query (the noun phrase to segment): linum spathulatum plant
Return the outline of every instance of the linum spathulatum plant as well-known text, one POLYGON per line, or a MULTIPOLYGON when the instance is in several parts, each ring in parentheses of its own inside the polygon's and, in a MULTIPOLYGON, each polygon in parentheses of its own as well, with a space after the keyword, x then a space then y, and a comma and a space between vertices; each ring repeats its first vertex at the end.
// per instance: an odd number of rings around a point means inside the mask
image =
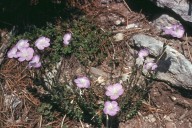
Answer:
MULTIPOLYGON (((31 30, 22 34, 14 37, 11 42, 12 42, 13 46, 20 40, 27 40, 30 44, 30 48, 34 47, 36 43, 35 42, 38 38, 43 37, 49 38, 50 40, 50 44, 49 48, 48 48, 42 52, 40 52, 42 60, 42 61, 46 61, 46 64, 51 64, 60 61, 61 57, 65 56, 69 56, 72 54, 76 56, 82 64, 86 65, 92 62, 92 64, 97 65, 102 62, 106 55, 105 46, 108 45, 107 40, 108 42, 107 38, 109 37, 109 33, 105 33, 84 17, 81 17, 80 19, 72 21, 64 22, 58 25, 57 26, 52 24, 48 23, 46 27, 40 28, 38 28, 34 27, 29 29, 31 30)), ((44 49, 42 48, 40 47, 40 49, 44 49)), ((14 48, 13 51, 14 53, 14 48)))
MULTIPOLYGON (((102 127, 102 124, 104 124, 108 127, 115 127, 119 121, 124 121, 131 118, 136 114, 138 110, 141 105, 143 99, 146 95, 148 91, 148 85, 152 82, 148 79, 143 79, 143 83, 139 83, 141 74, 142 69, 138 67, 134 66, 133 68, 133 72, 128 80, 122 82, 121 77, 115 78, 111 80, 111 84, 107 85, 101 85, 97 82, 93 81, 89 73, 85 71, 85 75, 75 76, 70 80, 66 80, 64 84, 56 82, 52 85, 52 89, 47 91, 51 92, 50 93, 51 97, 50 101, 53 106, 58 108, 61 112, 69 117, 80 121, 84 121, 92 124, 97 127, 102 127), (100 91, 95 91, 98 89, 100 91), (115 124, 111 122, 117 123, 115 124)), ((145 61, 146 57, 151 53, 146 49, 142 49, 138 54, 138 58, 143 60, 142 66, 144 69, 145 61)), ((151 68, 147 68, 148 72, 155 71, 151 68)))
MULTIPOLYGON (((26 61, 29 68, 37 68, 41 70, 34 70, 36 75, 34 79, 34 83, 39 86, 42 86, 51 98, 48 104, 55 107, 49 107, 52 108, 56 108, 61 111, 68 116, 74 119, 83 120, 90 120, 90 116, 92 119, 91 121, 96 124, 101 125, 102 121, 102 105, 95 104, 98 98, 93 95, 88 95, 88 91, 85 89, 82 90, 72 86, 66 81, 64 85, 60 84, 57 79, 53 79, 53 84, 49 85, 50 89, 44 84, 44 80, 41 79, 43 75, 48 75, 44 73, 46 69, 51 70, 51 68, 55 63, 59 62, 62 57, 69 57, 72 55, 76 56, 82 64, 88 66, 88 64, 97 65, 104 59, 106 54, 105 47, 108 43, 107 44, 109 34, 105 33, 94 25, 88 20, 84 17, 77 20, 66 22, 64 22, 58 26, 51 24, 47 24, 47 26, 42 28, 34 28, 23 34, 15 36, 12 40, 12 46, 7 54, 8 58, 17 60, 22 63, 26 61), (90 99, 89 103, 86 99, 90 99), (85 96, 88 97, 81 98, 85 96)), ((44 114, 44 110, 40 109, 44 114)), ((43 106, 40 108, 44 108, 43 106)))
MULTIPOLYGON (((56 75, 52 80, 52 84, 49 84, 49 87, 45 84, 44 79, 41 79, 43 75, 48 75, 45 73, 45 69, 51 70, 52 65, 56 62, 60 61, 61 57, 68 57, 72 55, 75 55, 81 63, 87 68, 91 62, 91 66, 100 64, 104 58, 106 53, 105 48, 108 44, 108 35, 99 29, 89 21, 84 18, 69 22, 65 22, 59 26, 62 27, 59 29, 55 26, 50 24, 45 28, 34 28, 33 31, 25 33, 21 35, 14 38, 13 43, 17 42, 22 39, 27 39, 30 43, 30 47, 34 48, 37 47, 34 53, 38 52, 41 57, 42 66, 39 71, 35 73, 34 83, 39 86, 43 87, 46 93, 44 96, 47 96, 49 100, 47 104, 38 109, 45 114, 41 114, 45 116, 48 114, 50 116, 52 112, 46 112, 43 108, 47 109, 46 107, 48 103, 48 111, 52 111, 53 109, 59 111, 64 115, 73 119, 80 121, 84 121, 92 124, 98 127, 102 127, 102 124, 106 121, 106 126, 112 126, 113 124, 108 123, 117 120, 115 122, 127 120, 135 115, 141 104, 142 99, 147 92, 146 85, 139 85, 142 87, 138 87, 138 68, 133 67, 133 72, 128 80, 122 82, 120 77, 110 80, 111 85, 105 85, 101 86, 100 83, 92 81, 92 77, 90 76, 89 72, 85 71, 84 75, 80 76, 76 75, 67 80, 67 77, 63 83, 59 82, 59 81, 56 75), (39 43, 35 43, 39 40, 39 38, 45 41, 42 46, 39 46, 39 43), (50 38, 50 46, 45 42, 50 38), (102 92, 98 92, 94 89, 96 89, 97 88, 102 92)), ((39 59, 37 56, 32 60, 34 64, 39 61, 39 59)), ((146 55, 144 56, 140 54, 138 56, 145 60, 146 55)))

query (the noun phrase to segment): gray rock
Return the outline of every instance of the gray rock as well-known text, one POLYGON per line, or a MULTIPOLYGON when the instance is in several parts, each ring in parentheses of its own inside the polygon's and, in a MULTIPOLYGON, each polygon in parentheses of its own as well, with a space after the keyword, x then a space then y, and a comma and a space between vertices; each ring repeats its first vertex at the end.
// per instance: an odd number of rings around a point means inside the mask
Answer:
MULTIPOLYGON (((174 49, 169 46, 166 46, 165 53, 161 58, 158 63, 157 74, 157 78, 171 83, 175 86, 181 87, 183 88, 192 90, 192 66, 191 62, 186 59, 183 55, 174 49)), ((147 48, 152 56, 157 57, 161 55, 163 48, 163 42, 159 41, 152 37, 142 34, 136 34, 138 35, 134 35, 131 39, 133 41, 134 45, 140 48, 144 47, 147 48)))
POLYGON ((189 9, 191 8, 189 8, 190 4, 186 1, 188 0, 149 0, 155 3, 158 7, 167 8, 171 10, 175 13, 181 16, 182 19, 189 22, 192 22, 192 16, 189 15, 190 11, 189 9))
POLYGON ((166 27, 171 26, 174 24, 179 24, 181 23, 172 17, 168 15, 164 14, 162 15, 153 21, 153 27, 154 25, 157 29, 162 30, 162 28, 166 27))
POLYGON ((113 35, 114 40, 118 42, 118 41, 122 41, 124 38, 124 34, 122 33, 117 33, 114 37, 113 35))
POLYGON ((176 128, 176 126, 174 122, 166 122, 165 124, 165 128, 176 128))
POLYGON ((98 76, 102 76, 107 77, 110 76, 105 72, 100 69, 93 67, 91 67, 90 70, 90 72, 98 76))
POLYGON ((101 4, 108 4, 113 1, 111 0, 101 0, 101 2, 100 0, 101 4))

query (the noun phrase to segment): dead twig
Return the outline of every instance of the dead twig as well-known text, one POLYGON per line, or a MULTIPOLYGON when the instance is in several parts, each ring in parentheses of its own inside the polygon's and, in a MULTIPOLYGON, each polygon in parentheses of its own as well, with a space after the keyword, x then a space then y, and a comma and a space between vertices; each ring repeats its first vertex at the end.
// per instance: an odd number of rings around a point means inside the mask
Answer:
POLYGON ((39 128, 41 128, 42 124, 42 114, 40 117, 39 128))
POLYGON ((132 11, 128 5, 125 1, 126 0, 123 0, 124 4, 131 13, 132 11))
POLYGON ((66 117, 66 115, 64 115, 64 116, 61 123, 61 128, 63 128, 64 121, 66 117))
POLYGON ((83 124, 81 120, 79 120, 81 124, 82 128, 84 128, 83 124))

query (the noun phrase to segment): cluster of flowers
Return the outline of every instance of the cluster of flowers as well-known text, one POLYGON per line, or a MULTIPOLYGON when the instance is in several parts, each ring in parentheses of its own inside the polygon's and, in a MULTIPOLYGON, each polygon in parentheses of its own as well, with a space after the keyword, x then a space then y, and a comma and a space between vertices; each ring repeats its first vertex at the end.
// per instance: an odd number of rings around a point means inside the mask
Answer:
MULTIPOLYGON (((29 68, 37 68, 41 67, 40 56, 34 52, 36 51, 31 47, 30 48, 29 40, 26 40, 22 39, 18 41, 16 45, 9 50, 7 54, 8 58, 16 58, 21 62, 25 61, 25 60, 29 62, 28 65, 29 68)), ((45 48, 50 46, 50 39, 43 36, 41 37, 39 37, 35 42, 35 46, 40 50, 44 50, 45 48)), ((69 45, 70 41, 72 37, 72 34, 70 33, 66 33, 63 37, 63 44, 65 45, 69 45)))
MULTIPOLYGON (((144 65, 144 69, 146 69, 148 71, 153 71, 157 68, 157 64, 154 62, 145 62, 144 65)), ((138 53, 138 57, 142 60, 144 61, 145 57, 147 57, 149 55, 149 51, 146 49, 141 49, 138 53)))
POLYGON ((110 99, 113 101, 106 101, 104 104, 104 110, 103 108, 104 113, 111 116, 115 116, 120 109, 117 102, 115 101, 119 96, 123 94, 124 90, 121 84, 119 83, 115 83, 117 84, 109 85, 110 86, 106 87, 106 91, 105 94, 110 97, 110 99))
MULTIPOLYGON (((21 62, 25 61, 25 60, 29 62, 28 67, 32 68, 30 67, 39 68, 41 66, 40 57, 38 54, 35 54, 35 50, 31 47, 30 46, 28 42, 30 41, 28 40, 26 40, 22 39, 18 41, 16 45, 9 50, 7 54, 8 58, 16 58, 21 62)), ((43 37, 39 37, 35 42, 35 46, 40 50, 44 50, 45 48, 50 46, 50 39, 42 36, 43 37)))
MULTIPOLYGON (((115 116, 120 109, 117 102, 113 100, 116 100, 119 96, 123 94, 124 90, 121 84, 119 83, 115 83, 117 84, 110 85, 107 87, 106 88, 106 92, 105 94, 110 97, 110 99, 113 101, 106 101, 104 104, 104 110, 103 108, 104 113, 111 116, 115 116)), ((78 77, 78 78, 74 80, 74 81, 77 86, 77 87, 82 88, 89 88, 90 86, 90 80, 86 77, 78 77)))
POLYGON ((168 27, 164 27, 163 30, 165 35, 170 35, 177 38, 182 38, 184 34, 185 31, 183 26, 180 24, 175 24, 173 25, 168 27))

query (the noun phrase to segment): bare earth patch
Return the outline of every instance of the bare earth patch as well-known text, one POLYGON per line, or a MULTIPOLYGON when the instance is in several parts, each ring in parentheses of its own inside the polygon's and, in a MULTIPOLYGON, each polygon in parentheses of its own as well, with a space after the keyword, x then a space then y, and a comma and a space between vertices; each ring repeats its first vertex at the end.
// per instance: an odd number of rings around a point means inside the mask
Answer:
POLYGON ((164 83, 160 82, 156 82, 152 87, 150 90, 149 97, 149 101, 147 102, 143 102, 143 106, 136 117, 124 123, 120 123, 120 128, 155 128, 153 127, 160 128, 190 128, 191 126, 192 118, 191 116, 192 112, 191 107, 192 109, 192 102, 191 95, 183 96, 181 95, 186 94, 188 93, 186 92, 178 92, 178 90, 170 87, 170 86, 164 83))

